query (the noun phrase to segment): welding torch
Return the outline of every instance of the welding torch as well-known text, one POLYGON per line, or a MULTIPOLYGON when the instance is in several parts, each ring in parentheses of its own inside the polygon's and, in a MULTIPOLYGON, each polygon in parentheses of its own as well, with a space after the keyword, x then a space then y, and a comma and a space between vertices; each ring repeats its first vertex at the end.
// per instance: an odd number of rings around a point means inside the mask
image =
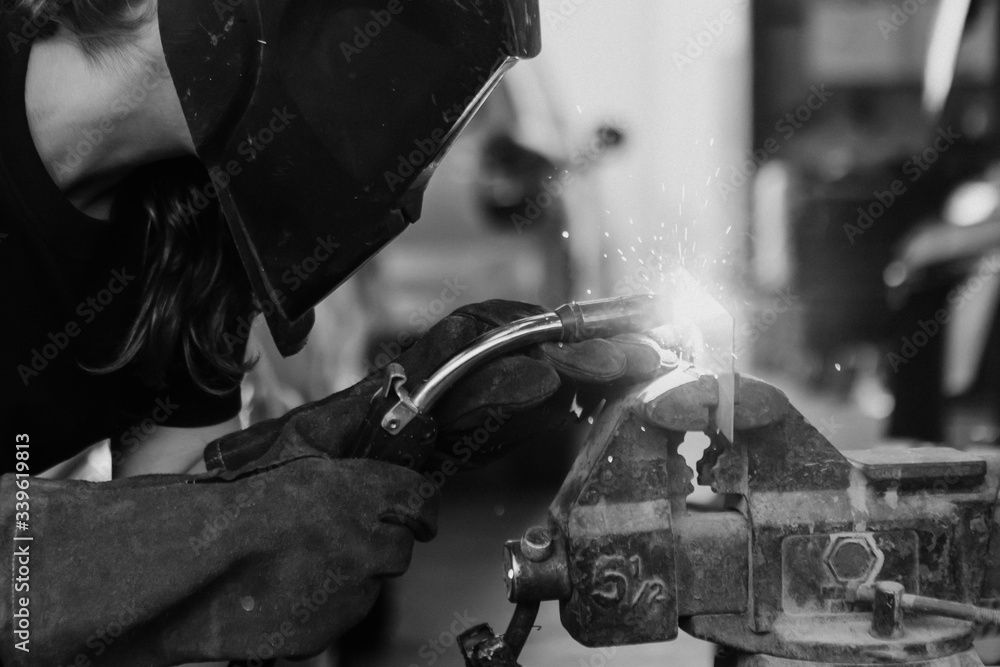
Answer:
POLYGON ((565 304, 554 310, 525 318, 497 328, 483 335, 442 365, 411 393, 404 386, 407 380, 405 369, 396 364, 389 364, 382 396, 390 401, 387 409, 370 422, 363 439, 365 450, 357 455, 400 463, 418 469, 424 458, 419 453, 437 434, 431 413, 435 405, 455 384, 486 363, 504 354, 529 345, 547 342, 574 343, 596 338, 606 338, 628 333, 645 333, 672 321, 672 309, 669 301, 654 294, 645 294, 565 304))
POLYGON ((382 418, 381 426, 388 434, 399 434, 417 415, 428 413, 442 396, 457 382, 485 363, 505 353, 524 346, 545 342, 573 343, 595 338, 605 338, 626 333, 642 333, 667 323, 670 308, 656 295, 649 294, 570 303, 548 312, 518 320, 487 333, 449 360, 411 394, 407 393, 400 382, 396 389, 399 400, 382 418))

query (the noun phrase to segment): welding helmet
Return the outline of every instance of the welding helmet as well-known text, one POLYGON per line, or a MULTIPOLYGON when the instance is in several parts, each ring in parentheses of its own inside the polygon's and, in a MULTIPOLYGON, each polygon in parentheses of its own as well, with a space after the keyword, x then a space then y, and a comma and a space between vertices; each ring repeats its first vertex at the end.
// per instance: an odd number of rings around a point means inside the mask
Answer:
POLYGON ((198 153, 210 172, 205 196, 217 197, 276 343, 284 355, 300 350, 312 323, 312 308, 420 215, 423 189, 445 152, 509 67, 519 59, 534 57, 541 47, 537 0, 161 0, 157 5, 165 58, 198 153))

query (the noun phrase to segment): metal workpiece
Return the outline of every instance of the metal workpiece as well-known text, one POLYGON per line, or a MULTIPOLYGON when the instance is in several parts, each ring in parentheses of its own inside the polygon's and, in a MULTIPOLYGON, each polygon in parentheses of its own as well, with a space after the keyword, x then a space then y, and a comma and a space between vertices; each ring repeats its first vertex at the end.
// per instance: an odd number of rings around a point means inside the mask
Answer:
POLYGON ((416 415, 429 412, 452 386, 485 363, 505 353, 530 345, 545 342, 576 342, 628 333, 643 333, 668 321, 671 312, 663 299, 652 295, 640 295, 566 304, 555 311, 525 318, 489 332, 447 361, 411 394, 397 391, 399 400, 384 416, 380 424, 384 430, 393 435, 401 432, 416 415))

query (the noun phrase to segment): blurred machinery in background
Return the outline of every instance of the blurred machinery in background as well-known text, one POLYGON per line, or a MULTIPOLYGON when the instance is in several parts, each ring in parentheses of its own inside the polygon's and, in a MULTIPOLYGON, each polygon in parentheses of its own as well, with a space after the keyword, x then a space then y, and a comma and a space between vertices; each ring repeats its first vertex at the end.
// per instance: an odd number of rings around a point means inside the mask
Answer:
POLYGON ((890 303, 885 278, 897 289, 904 278, 886 271, 927 220, 940 221, 948 195, 965 181, 979 177, 1000 153, 997 71, 998 8, 996 3, 943 0, 918 3, 868 2, 781 2, 762 0, 754 6, 755 55, 754 146, 776 145, 768 167, 777 166, 783 179, 758 179, 754 254, 768 263, 760 272, 774 283, 788 285, 804 304, 798 329, 810 363, 810 378, 819 386, 849 394, 859 375, 886 377, 894 395, 891 401, 869 401, 872 417, 885 418, 894 403, 891 436, 944 441, 949 413, 945 390, 945 336, 923 334, 920 322, 930 322, 965 278, 968 267, 908 274, 905 290, 896 289, 890 303), (776 238, 784 240, 787 252, 775 271, 774 249, 764 245, 776 238), (915 333, 921 343, 918 355, 907 348, 901 363, 890 363, 915 333), (821 103, 808 91, 823 90, 821 103), (758 202, 773 202, 768 210, 758 202))

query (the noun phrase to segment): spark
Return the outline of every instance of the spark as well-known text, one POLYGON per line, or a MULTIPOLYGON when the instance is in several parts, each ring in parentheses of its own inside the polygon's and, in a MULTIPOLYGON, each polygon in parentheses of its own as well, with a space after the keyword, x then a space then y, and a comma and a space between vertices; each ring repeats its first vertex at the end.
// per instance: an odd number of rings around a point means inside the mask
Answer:
POLYGON ((838 372, 842 370, 841 364, 839 363, 835 363, 835 367, 838 372))
POLYGON ((713 146, 715 141, 714 137, 712 138, 710 138, 709 143, 710 146, 713 146))
POLYGON ((725 232, 726 236, 727 235, 731 232, 732 228, 731 224, 730 226, 728 226, 725 232))
POLYGON ((562 236, 564 239, 568 239, 570 235, 568 231, 564 231, 562 232, 562 236))

